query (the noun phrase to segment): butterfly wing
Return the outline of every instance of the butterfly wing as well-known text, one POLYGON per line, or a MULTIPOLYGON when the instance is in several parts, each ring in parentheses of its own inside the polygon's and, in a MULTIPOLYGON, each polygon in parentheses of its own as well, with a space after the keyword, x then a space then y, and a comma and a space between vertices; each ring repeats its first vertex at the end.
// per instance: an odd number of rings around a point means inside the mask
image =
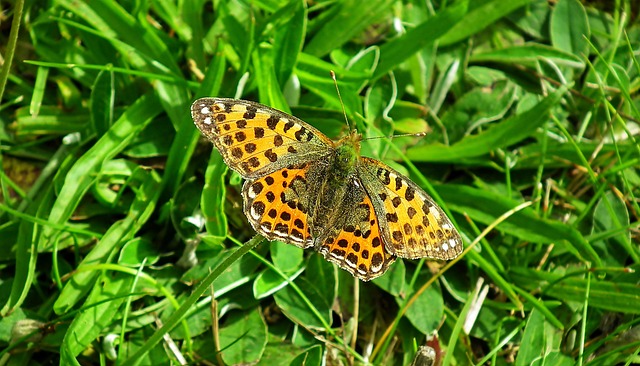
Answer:
POLYGON ((372 201, 359 179, 355 177, 349 183, 342 203, 338 204, 338 208, 326 230, 318 239, 315 245, 317 250, 329 261, 333 262, 361 280, 367 281, 380 276, 386 271, 388 267, 396 258, 386 250, 384 245, 380 225, 375 213, 372 201))
POLYGON ((372 200, 380 225, 385 244, 389 252, 399 257, 414 259, 425 257, 447 260, 457 257, 463 249, 462 239, 448 217, 427 193, 409 179, 393 169, 379 161, 369 158, 361 158, 361 162, 358 167, 358 172, 372 200))
POLYGON ((274 109, 254 102, 223 98, 200 98, 191 105, 191 113, 195 124, 206 137, 213 142, 221 154, 226 164, 245 178, 257 178, 291 165, 317 160, 331 151, 333 142, 313 127, 297 118, 274 109))
POLYGON ((313 221, 309 212, 314 196, 308 193, 317 189, 318 180, 313 177, 319 173, 313 162, 307 162, 286 167, 256 179, 245 181, 242 191, 245 212, 249 221, 255 230, 270 240, 278 240, 292 244, 302 248, 307 248, 313 245, 313 221))

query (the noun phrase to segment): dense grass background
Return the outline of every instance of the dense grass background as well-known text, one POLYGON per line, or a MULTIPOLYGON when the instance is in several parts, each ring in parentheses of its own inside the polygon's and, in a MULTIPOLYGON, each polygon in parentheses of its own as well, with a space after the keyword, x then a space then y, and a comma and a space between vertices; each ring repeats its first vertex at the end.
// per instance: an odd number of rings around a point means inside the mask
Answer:
POLYGON ((428 344, 440 364, 595 365, 640 363, 639 137, 640 33, 637 4, 628 0, 612 2, 520 0, 446 1, 339 0, 323 1, 282 0, 26 1, 3 2, 0 45, 4 60, 0 81, 1 194, 0 219, 0 364, 222 364, 307 365, 333 364, 409 364, 420 346, 428 344), (335 70, 349 119, 368 137, 429 131, 425 138, 374 139, 364 144, 363 154, 380 159, 407 173, 449 211, 465 239, 465 254, 451 263, 398 260, 386 275, 370 283, 361 283, 312 252, 256 239, 240 208, 240 177, 230 172, 192 124, 188 106, 198 96, 242 97, 291 112, 335 138, 347 130, 329 70, 335 70))

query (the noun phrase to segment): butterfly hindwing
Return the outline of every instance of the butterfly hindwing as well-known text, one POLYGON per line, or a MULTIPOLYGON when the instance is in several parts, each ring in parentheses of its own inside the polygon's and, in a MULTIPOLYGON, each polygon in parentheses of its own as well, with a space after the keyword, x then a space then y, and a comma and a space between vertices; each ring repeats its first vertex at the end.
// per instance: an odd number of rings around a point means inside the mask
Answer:
POLYGON ((313 239, 311 235, 311 224, 308 213, 309 203, 309 197, 306 193, 309 189, 307 178, 310 162, 283 168, 260 178, 245 181, 242 192, 244 203, 244 210, 249 221, 255 230, 270 240, 278 240, 292 244, 302 248, 313 246, 313 239))
POLYGON ((325 258, 348 271, 354 276, 364 281, 370 280, 383 274, 391 263, 395 260, 394 256, 388 253, 384 245, 379 224, 370 199, 359 180, 354 179, 347 188, 348 194, 344 197, 343 202, 339 203, 337 211, 325 232, 317 241, 316 247, 325 258))

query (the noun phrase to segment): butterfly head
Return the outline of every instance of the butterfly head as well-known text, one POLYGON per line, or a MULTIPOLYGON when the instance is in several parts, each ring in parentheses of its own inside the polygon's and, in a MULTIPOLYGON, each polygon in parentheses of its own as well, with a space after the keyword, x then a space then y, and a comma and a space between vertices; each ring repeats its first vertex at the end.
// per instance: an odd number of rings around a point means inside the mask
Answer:
POLYGON ((357 161, 360 157, 360 143, 363 137, 354 130, 351 133, 340 140, 336 144, 336 157, 334 161, 336 165, 335 170, 345 172, 351 172, 356 165, 357 161))

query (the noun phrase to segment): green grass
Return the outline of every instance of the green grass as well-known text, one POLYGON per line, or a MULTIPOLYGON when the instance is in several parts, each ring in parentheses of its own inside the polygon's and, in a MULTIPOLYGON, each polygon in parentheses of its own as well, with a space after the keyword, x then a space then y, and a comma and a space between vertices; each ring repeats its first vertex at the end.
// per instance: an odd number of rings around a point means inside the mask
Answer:
POLYGON ((34 1, 16 1, 3 14, 0 48, 4 62, 0 76, 0 364, 237 364, 288 365, 353 364, 409 365, 421 345, 431 346, 442 365, 490 364, 541 365, 627 365, 640 363, 640 145, 640 61, 640 26, 637 3, 627 0, 615 2, 560 0, 439 2, 375 0, 312 1, 34 1), (367 137, 430 131, 424 138, 371 139, 363 144, 363 154, 380 159, 409 175, 448 211, 465 240, 465 254, 450 263, 398 260, 385 275, 371 282, 359 282, 315 253, 257 237, 242 214, 240 194, 241 178, 227 169, 220 156, 195 128, 188 111, 192 101, 201 96, 240 97, 289 111, 336 139, 347 130, 330 71, 335 71, 349 120, 367 137))

